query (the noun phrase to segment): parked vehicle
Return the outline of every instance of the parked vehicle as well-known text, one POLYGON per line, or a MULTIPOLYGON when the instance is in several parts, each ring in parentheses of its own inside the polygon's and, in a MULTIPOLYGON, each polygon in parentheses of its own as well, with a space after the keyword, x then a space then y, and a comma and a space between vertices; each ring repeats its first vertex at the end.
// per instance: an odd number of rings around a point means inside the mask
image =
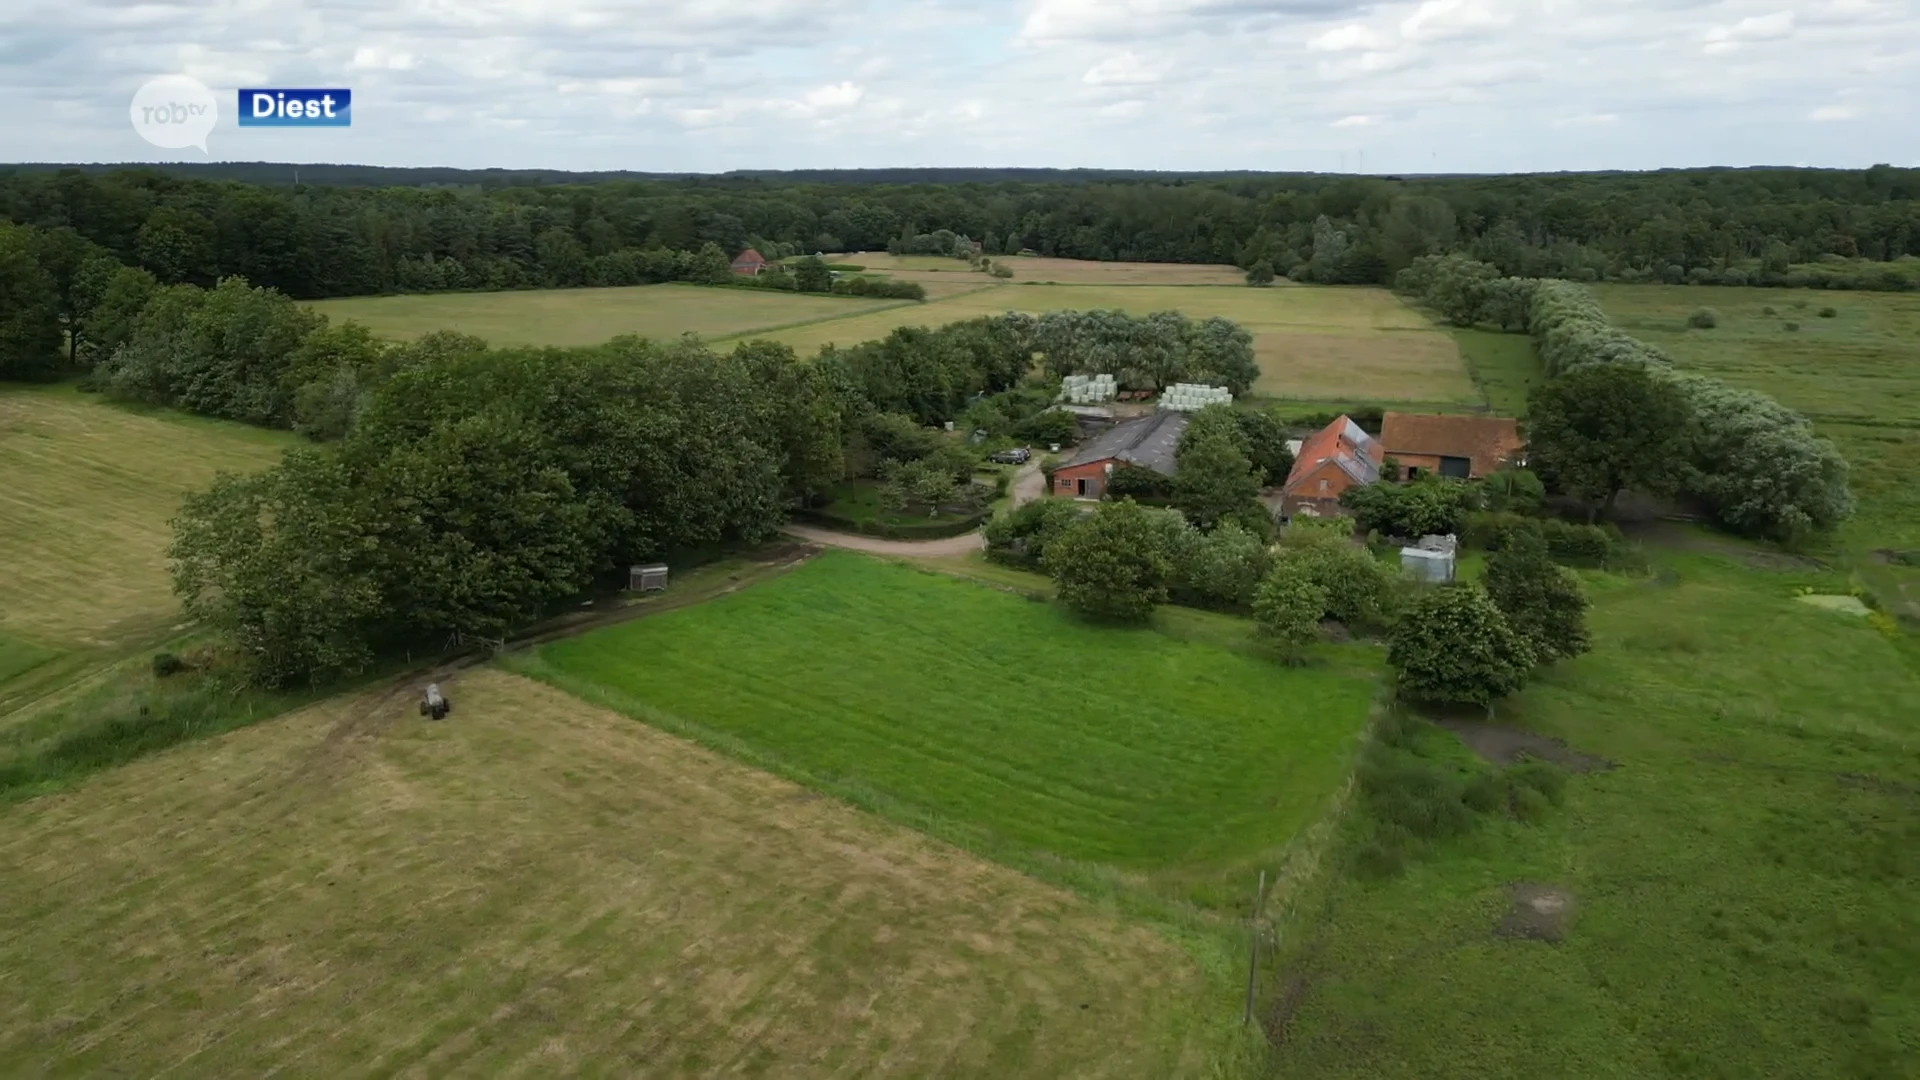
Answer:
POLYGON ((1000 464, 1024 464, 1030 460, 1031 454, 1027 448, 1015 448, 996 452, 989 457, 992 462, 1000 464))

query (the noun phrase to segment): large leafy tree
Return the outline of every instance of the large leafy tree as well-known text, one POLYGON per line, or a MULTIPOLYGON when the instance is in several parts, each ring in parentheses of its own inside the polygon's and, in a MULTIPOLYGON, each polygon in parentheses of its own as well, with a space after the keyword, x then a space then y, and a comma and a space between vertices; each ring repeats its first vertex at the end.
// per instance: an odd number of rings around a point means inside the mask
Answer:
POLYGON ((1540 384, 1530 393, 1527 432, 1531 465, 1569 492, 1589 502, 1590 513, 1610 514, 1619 492, 1630 488, 1659 489, 1676 479, 1687 451, 1688 403, 1678 387, 1665 375, 1638 364, 1592 364, 1574 369, 1540 384))
POLYGON ((1388 661, 1395 672, 1397 691, 1411 700, 1440 704, 1479 705, 1492 712, 1494 702, 1524 685, 1537 659, 1528 641, 1509 624, 1505 616, 1482 589, 1469 583, 1436 588, 1420 596, 1400 618, 1390 638, 1388 661))
POLYGON ((1499 549, 1489 557, 1482 582, 1489 597, 1505 616, 1510 626, 1529 643, 1535 655, 1543 662, 1580 655, 1591 647, 1585 619, 1588 602, 1574 573, 1554 563, 1536 529, 1515 528, 1504 534, 1499 549))
POLYGON ((1378 629, 1391 624, 1397 612, 1396 580, 1393 571, 1365 550, 1330 532, 1290 529, 1275 559, 1275 568, 1301 575, 1322 590, 1327 600, 1322 615, 1357 629, 1378 629))
POLYGON ((1129 500, 1114 503, 1103 503, 1088 517, 1072 526, 1046 546, 1042 564, 1056 583, 1058 599, 1069 608, 1090 617, 1120 622, 1142 622, 1168 598, 1168 583, 1174 571, 1173 561, 1165 550, 1164 533, 1155 513, 1129 500))
POLYGON ((1194 438, 1184 439, 1176 455, 1176 473, 1173 484, 1173 503, 1202 530, 1210 530, 1229 519, 1255 523, 1266 515, 1258 500, 1261 480, 1240 445, 1230 420, 1224 430, 1202 430, 1194 438))
POLYGON ((1377 530, 1386 535, 1410 538, 1438 534, 1456 534, 1462 531, 1468 514, 1479 507, 1480 496, 1476 487, 1460 481, 1428 475, 1408 484, 1381 483, 1351 487, 1341 495, 1341 505, 1351 510, 1363 530, 1377 530))
POLYGON ((1193 537, 1178 553, 1177 577, 1183 589, 1192 593, 1205 605, 1244 611, 1251 605, 1255 593, 1273 560, 1263 537, 1232 519, 1224 521, 1210 533, 1193 537))
POLYGON ((61 331, 59 300, 52 275, 40 266, 29 230, 0 222, 0 379, 32 380, 50 378, 57 372, 60 361, 61 331))

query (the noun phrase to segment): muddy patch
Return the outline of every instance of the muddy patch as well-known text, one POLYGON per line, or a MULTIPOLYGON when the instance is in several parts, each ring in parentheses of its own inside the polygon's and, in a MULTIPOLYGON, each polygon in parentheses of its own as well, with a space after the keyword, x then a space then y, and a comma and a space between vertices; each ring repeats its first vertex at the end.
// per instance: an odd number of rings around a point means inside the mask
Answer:
POLYGON ((1452 732, 1480 757, 1493 764, 1508 765, 1527 757, 1551 762, 1576 774, 1609 770, 1616 767, 1615 763, 1572 749, 1558 739, 1516 729, 1463 720, 1447 719, 1439 721, 1441 726, 1452 732))
POLYGON ((1512 905, 1493 929, 1494 936, 1511 940, 1529 940, 1557 943, 1564 939, 1575 908, 1575 898, 1570 891, 1551 886, 1519 882, 1510 888, 1512 905))

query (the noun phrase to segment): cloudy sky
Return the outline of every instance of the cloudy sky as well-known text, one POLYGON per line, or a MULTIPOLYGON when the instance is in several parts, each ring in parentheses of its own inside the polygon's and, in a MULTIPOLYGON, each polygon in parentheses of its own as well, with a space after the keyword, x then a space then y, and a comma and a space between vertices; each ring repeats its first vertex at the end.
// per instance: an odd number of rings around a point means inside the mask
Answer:
POLYGON ((158 151, 136 137, 126 111, 136 89, 149 77, 184 72, 219 90, 223 116, 209 143, 212 159, 679 171, 917 165, 1360 171, 1500 171, 1656 167, 1709 164, 1920 165, 1920 0, 1067 0, 197 0, 8 0, 0 3, 0 81, 11 106, 0 120, 0 161, 206 160, 198 150, 158 151), (354 125, 345 131, 236 128, 233 90, 240 86, 351 87, 354 125))

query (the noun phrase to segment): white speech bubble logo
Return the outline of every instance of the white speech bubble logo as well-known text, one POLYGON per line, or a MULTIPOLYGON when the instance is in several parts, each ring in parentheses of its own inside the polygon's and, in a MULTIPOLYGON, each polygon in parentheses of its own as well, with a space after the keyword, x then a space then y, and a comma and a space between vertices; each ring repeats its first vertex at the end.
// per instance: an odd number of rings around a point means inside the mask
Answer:
POLYGON ((203 83, 187 75, 169 75, 153 79, 141 86, 132 99, 130 117, 134 129, 144 140, 157 147, 179 149, 192 146, 207 154, 207 137, 217 124, 218 108, 213 92, 203 83))

